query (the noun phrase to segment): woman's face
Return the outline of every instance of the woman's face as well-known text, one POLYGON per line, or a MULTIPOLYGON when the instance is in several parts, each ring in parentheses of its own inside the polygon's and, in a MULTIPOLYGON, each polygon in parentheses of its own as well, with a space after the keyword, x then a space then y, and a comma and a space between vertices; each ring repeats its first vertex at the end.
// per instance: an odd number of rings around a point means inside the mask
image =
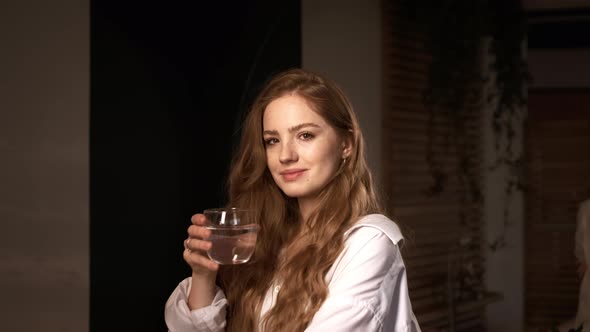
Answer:
POLYGON ((303 98, 296 95, 286 95, 271 102, 265 110, 263 118, 263 136, 265 145, 267 166, 275 182, 286 195, 294 198, 298 198, 300 203, 304 200, 313 200, 320 190, 325 187, 335 174, 339 168, 343 158, 347 156, 349 148, 345 142, 329 124, 318 114, 311 109, 303 98))

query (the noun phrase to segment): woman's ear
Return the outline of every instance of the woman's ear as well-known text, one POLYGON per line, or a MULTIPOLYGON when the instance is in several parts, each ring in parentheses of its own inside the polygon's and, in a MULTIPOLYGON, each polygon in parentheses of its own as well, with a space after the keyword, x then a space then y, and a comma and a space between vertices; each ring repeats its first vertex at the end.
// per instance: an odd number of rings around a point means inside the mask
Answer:
POLYGON ((350 134, 345 136, 342 142, 342 159, 347 159, 350 155, 352 151, 353 145, 353 139, 352 130, 350 134))

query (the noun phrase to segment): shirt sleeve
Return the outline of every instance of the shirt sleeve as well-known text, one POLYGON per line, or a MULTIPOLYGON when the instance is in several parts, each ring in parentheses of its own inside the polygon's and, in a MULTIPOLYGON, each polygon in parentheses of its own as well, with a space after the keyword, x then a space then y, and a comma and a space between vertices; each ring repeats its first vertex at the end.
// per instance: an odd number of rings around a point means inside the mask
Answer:
POLYGON ((226 311, 228 303, 226 298, 222 290, 218 288, 211 305, 191 311, 188 306, 187 300, 191 285, 191 278, 189 277, 180 282, 167 301, 165 308, 165 319, 169 332, 220 332, 225 331, 226 321, 226 311))
POLYGON ((306 331, 311 332, 328 331, 332 332, 345 331, 377 331, 410 332, 420 331, 411 307, 407 286, 405 268, 398 248, 387 235, 377 229, 369 227, 362 227, 357 229, 347 238, 344 250, 336 261, 334 267, 334 271, 329 281, 329 295, 310 323, 306 331))

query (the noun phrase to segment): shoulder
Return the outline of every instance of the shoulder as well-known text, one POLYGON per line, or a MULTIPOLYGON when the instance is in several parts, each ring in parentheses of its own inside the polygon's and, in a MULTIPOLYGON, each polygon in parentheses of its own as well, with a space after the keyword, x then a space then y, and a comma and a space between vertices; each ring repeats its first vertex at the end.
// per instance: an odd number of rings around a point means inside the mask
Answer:
POLYGON ((351 227, 344 233, 344 246, 339 256, 334 263, 331 270, 328 274, 329 280, 333 274, 336 280, 343 276, 354 276, 355 281, 361 281, 358 276, 363 275, 369 278, 382 278, 392 267, 402 264, 398 244, 402 237, 398 227, 392 220, 382 215, 374 214, 362 217, 351 227))
POLYGON ((350 228, 345 232, 344 237, 347 242, 354 239, 368 237, 372 238, 379 235, 383 235, 391 241, 394 245, 398 245, 401 240, 403 240, 403 236, 397 224, 387 217, 381 214, 370 214, 361 218, 350 228))
POLYGON ((405 276, 405 269, 398 244, 402 237, 398 227, 392 220, 382 215, 369 215, 362 218, 345 233, 343 249, 326 276, 332 294, 345 295, 358 301, 369 303, 373 309, 382 306, 378 303, 382 297, 389 299, 397 284, 397 279, 405 276))

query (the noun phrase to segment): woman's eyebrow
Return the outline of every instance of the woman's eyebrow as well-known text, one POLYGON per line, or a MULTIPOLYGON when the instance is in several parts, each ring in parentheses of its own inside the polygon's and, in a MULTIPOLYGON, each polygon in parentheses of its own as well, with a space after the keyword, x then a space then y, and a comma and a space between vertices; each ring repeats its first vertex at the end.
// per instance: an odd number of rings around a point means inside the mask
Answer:
MULTIPOLYGON (((303 123, 289 128, 288 130, 290 133, 293 132, 300 130, 307 127, 321 128, 321 126, 315 123, 303 123)), ((263 133, 263 135, 278 135, 278 131, 274 130, 264 130, 263 133)))
POLYGON ((297 131, 304 128, 309 127, 319 128, 321 127, 317 124, 313 123, 303 123, 289 128, 288 131, 291 132, 297 131))

